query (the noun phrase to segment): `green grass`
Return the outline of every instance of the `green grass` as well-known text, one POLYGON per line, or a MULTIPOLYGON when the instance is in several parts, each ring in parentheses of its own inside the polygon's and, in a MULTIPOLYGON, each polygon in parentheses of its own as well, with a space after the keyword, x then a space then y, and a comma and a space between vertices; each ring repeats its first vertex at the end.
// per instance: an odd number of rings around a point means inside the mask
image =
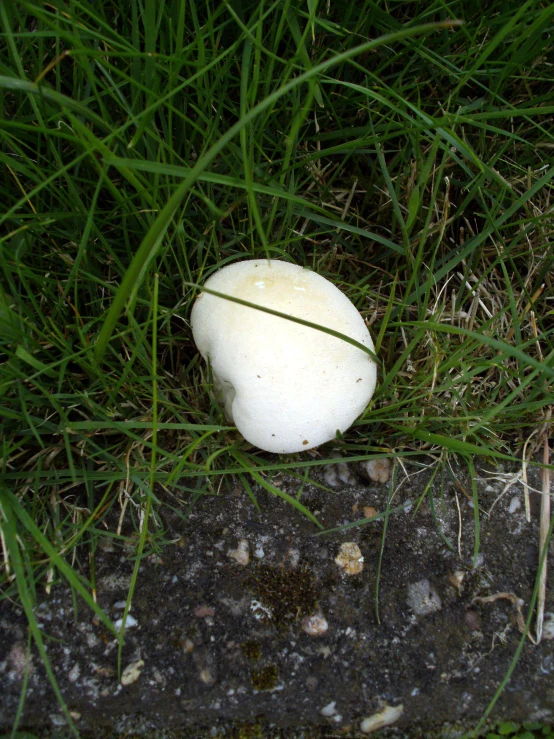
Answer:
POLYGON ((283 495, 270 481, 283 468, 306 475, 340 453, 358 460, 385 453, 401 456, 432 455, 438 465, 453 455, 521 459, 525 442, 531 457, 554 397, 553 207, 554 151, 552 39, 553 5, 533 0, 523 3, 473 1, 385 2, 365 0, 195 3, 182 0, 61 1, 0 3, 0 192, 0 408, 2 453, 0 526, 4 564, 0 575, 3 597, 19 597, 40 650, 40 634, 31 610, 37 590, 64 578, 95 611, 95 549, 111 510, 137 530, 137 555, 161 543, 155 524, 159 490, 165 489, 184 516, 200 495, 224 492, 233 477, 283 495), (289 260, 318 271, 343 289, 369 323, 382 367, 373 403, 343 438, 312 453, 278 457, 252 448, 230 427, 210 390, 209 375, 193 344, 188 318, 200 284, 219 267, 239 259, 267 256, 289 260))

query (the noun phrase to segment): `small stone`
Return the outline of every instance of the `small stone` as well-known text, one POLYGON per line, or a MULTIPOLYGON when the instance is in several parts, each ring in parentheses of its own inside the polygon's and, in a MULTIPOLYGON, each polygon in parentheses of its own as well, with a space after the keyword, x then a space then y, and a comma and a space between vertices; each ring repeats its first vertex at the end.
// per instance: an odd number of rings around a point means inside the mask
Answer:
POLYGON ((376 514, 377 516, 377 511, 374 507, 368 506, 364 506, 363 509, 364 518, 373 518, 376 514))
POLYGON ((193 658, 198 674, 200 681, 207 686, 211 686, 216 683, 217 675, 216 665, 214 656, 211 652, 204 648, 201 648, 193 653, 193 658))
POLYGON ((191 654, 194 650, 194 644, 192 640, 188 638, 187 638, 183 640, 182 645, 183 652, 186 654, 191 654))
MULTIPOLYGON (((138 622, 129 612, 126 618, 125 625, 125 629, 131 628, 136 626, 138 622)), ((123 618, 115 620, 114 625, 117 630, 121 629, 123 622, 123 618)))
POLYGON ((75 663, 75 664, 68 674, 68 680, 73 683, 76 682, 80 675, 80 668, 78 663, 75 663))
POLYGON ((302 622, 302 628, 304 632, 311 636, 317 637, 322 636, 328 631, 328 623, 325 617, 320 614, 316 614, 304 618, 302 622))
POLYGON ((461 595, 463 590, 463 582, 465 578, 465 572, 461 570, 457 570, 459 571, 455 571, 448 576, 449 583, 457 590, 459 595, 461 595))
POLYGON ((360 463, 360 467, 371 482, 380 483, 382 484, 388 482, 390 475, 390 459, 386 457, 383 458, 375 459, 360 463))
POLYGON ((129 664, 124 670, 121 676, 121 684, 125 686, 129 685, 135 682, 139 677, 144 667, 145 662, 141 659, 136 661, 129 664))
POLYGON ((356 476, 351 471, 348 465, 343 462, 332 464, 324 467, 324 481, 331 487, 339 487, 341 483, 348 485, 353 485, 358 482, 356 476))
POLYGON ((236 550, 228 550, 228 556, 233 559, 242 566, 245 566, 249 564, 250 555, 249 552, 249 544, 247 539, 243 539, 239 540, 236 550))
POLYGON ((195 617, 200 618, 209 617, 213 617, 215 614, 215 608, 206 605, 202 605, 196 607, 193 612, 195 617))
POLYGON ((331 702, 321 709, 320 714, 325 717, 330 717, 334 716, 337 712, 336 707, 336 701, 331 702))
POLYGON ((403 713, 403 706, 401 703, 400 705, 393 707, 387 705, 379 712, 369 717, 362 720, 360 728, 362 732, 368 734, 381 729, 397 721, 403 713))
POLYGON ((466 625, 470 630, 474 631, 478 631, 480 628, 480 623, 479 616, 476 610, 469 609, 465 611, 464 617, 464 621, 466 625))
POLYGON ((442 608, 442 603, 440 598, 436 591, 426 578, 414 583, 408 585, 408 596, 407 600, 409 606, 414 612, 418 616, 428 615, 442 608))
POLYGON ((521 501, 518 496, 514 496, 511 500, 509 506, 509 512, 510 514, 514 514, 515 512, 521 508, 521 501))
POLYGON ((338 566, 342 568, 347 575, 356 575, 362 572, 363 566, 364 558, 358 545, 353 542, 344 542, 341 546, 338 554, 334 561, 338 566))
POLYGON ((546 612, 544 618, 542 634, 542 638, 548 640, 554 640, 554 613, 550 612, 546 612))
POLYGON ((216 681, 216 677, 212 671, 209 667, 204 667, 199 673, 200 680, 207 685, 213 685, 216 681))

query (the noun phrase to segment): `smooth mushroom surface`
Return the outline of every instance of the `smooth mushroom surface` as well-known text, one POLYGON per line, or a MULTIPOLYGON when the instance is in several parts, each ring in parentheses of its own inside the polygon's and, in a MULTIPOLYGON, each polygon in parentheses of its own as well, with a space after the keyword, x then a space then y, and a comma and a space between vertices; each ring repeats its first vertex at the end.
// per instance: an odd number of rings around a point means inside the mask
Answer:
MULTIPOLYGON (((193 306, 191 320, 194 339, 201 354, 211 364, 216 390, 223 401, 227 415, 247 441, 264 450, 280 454, 307 450, 334 439, 337 431, 345 432, 367 406, 376 385, 376 365, 369 355, 359 348, 324 332, 202 292, 193 306)), ((263 259, 237 262, 218 270, 204 283, 207 288, 294 316, 338 331, 374 351, 374 346, 364 320, 349 299, 331 282, 314 272, 284 261, 263 259)))

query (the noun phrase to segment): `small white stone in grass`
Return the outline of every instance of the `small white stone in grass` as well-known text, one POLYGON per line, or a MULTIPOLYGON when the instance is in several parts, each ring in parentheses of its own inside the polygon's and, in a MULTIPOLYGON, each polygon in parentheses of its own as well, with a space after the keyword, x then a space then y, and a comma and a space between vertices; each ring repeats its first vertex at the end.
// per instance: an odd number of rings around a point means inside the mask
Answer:
POLYGON ((325 717, 330 717, 334 716, 337 712, 336 707, 336 701, 331 702, 321 709, 320 714, 325 717))
POLYGON ((548 640, 554 640, 554 613, 550 612, 546 612, 544 618, 542 634, 542 638, 548 640))
POLYGON ((229 550, 228 555, 229 557, 234 559, 239 565, 245 566, 249 564, 250 555, 249 552, 249 544, 247 539, 241 539, 238 543, 236 550, 229 550))
POLYGON ((382 710, 368 718, 363 719, 360 727, 362 732, 368 734, 374 732, 392 724, 398 720, 404 711, 402 703, 400 705, 393 707, 386 705, 382 710))
POLYGON ((68 680, 71 682, 76 682, 80 675, 80 668, 79 663, 75 663, 75 664, 68 674, 68 680))
POLYGON ((370 481, 383 484, 389 480, 390 474, 390 459, 385 457, 385 458, 374 459, 359 463, 361 467, 365 472, 370 481))
POLYGON ((129 685, 135 682, 139 677, 144 667, 145 662, 141 659, 136 661, 129 664, 124 670, 121 676, 121 684, 125 686, 129 685))
POLYGON ((327 485, 331 487, 339 487, 341 483, 349 485, 355 485, 358 481, 355 475, 351 471, 347 463, 343 462, 327 465, 324 468, 324 479, 327 485))
POLYGON ((328 631, 328 623, 325 617, 320 614, 316 614, 304 618, 302 622, 302 628, 304 632, 311 636, 317 637, 322 636, 328 631))
MULTIPOLYGON (((136 619, 128 612, 125 624, 125 629, 135 627, 138 623, 136 619)), ((117 630, 121 629, 123 622, 123 618, 115 620, 114 625, 117 630)))
POLYGON ((416 616, 421 616, 428 615, 442 608, 442 603, 439 595, 427 579, 423 579, 415 583, 408 585, 408 604, 416 616))
POLYGON ((353 542, 344 542, 340 548, 339 553, 335 559, 335 563, 344 570, 345 574, 350 575, 356 575, 362 572, 363 566, 364 558, 358 545, 353 542))
POLYGON ((511 500, 509 506, 509 513, 512 514, 514 513, 521 508, 521 501, 518 496, 514 496, 511 500))

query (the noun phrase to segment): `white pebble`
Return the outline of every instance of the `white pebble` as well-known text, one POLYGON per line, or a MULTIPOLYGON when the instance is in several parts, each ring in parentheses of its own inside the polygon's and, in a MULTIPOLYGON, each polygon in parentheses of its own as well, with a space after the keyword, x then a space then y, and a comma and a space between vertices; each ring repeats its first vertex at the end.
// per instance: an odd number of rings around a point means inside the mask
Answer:
POLYGON ((250 557, 249 550, 249 544, 247 539, 240 539, 236 549, 228 551, 228 556, 233 559, 242 566, 248 565, 250 557))
POLYGON ((544 620, 542 634, 542 638, 548 640, 554 640, 554 613, 550 612, 546 612, 544 620))
POLYGON ((521 502, 518 496, 514 496, 511 500, 509 506, 509 513, 512 514, 514 513, 521 508, 521 502))
MULTIPOLYGON (((134 627, 138 624, 137 620, 128 612, 125 624, 125 629, 134 627)), ((123 619, 121 618, 115 621, 114 625, 117 630, 121 629, 123 623, 123 619)))
POLYGON ((338 566, 344 570, 345 574, 350 575, 356 575, 362 572, 363 566, 364 558, 358 545, 354 542, 344 542, 341 546, 338 554, 334 561, 338 566))
POLYGON ((137 661, 130 663, 124 670, 121 676, 121 684, 124 686, 129 685, 135 682, 139 677, 144 667, 144 660, 138 660, 137 661))
POLYGON ((350 470, 347 464, 343 462, 329 465, 324 467, 324 481, 331 487, 339 487, 341 483, 349 485, 353 485, 357 483, 357 478, 350 470))
POLYGON ((75 664, 68 674, 68 678, 70 682, 76 682, 79 677, 80 673, 80 668, 78 663, 75 663, 75 664))
POLYGON ((409 606, 414 612, 418 616, 428 615, 442 608, 441 600, 437 592, 431 585, 427 579, 423 579, 415 583, 408 585, 408 596, 407 600, 409 606))
POLYGON ((385 457, 385 458, 374 459, 361 463, 361 466, 365 471, 370 480, 377 483, 385 483, 389 480, 390 474, 390 459, 385 457))
POLYGON ((368 734, 378 730, 393 723, 398 720, 404 711, 402 703, 400 705, 393 707, 387 705, 379 712, 363 720, 360 727, 362 732, 368 734))
POLYGON ((304 618, 302 622, 302 628, 304 632, 311 636, 319 637, 324 635, 328 630, 328 623, 324 616, 315 613, 314 615, 304 618))
POLYGON ((320 714, 325 717, 330 717, 336 714, 337 713, 336 706, 336 701, 332 701, 323 708, 321 709, 320 714))

